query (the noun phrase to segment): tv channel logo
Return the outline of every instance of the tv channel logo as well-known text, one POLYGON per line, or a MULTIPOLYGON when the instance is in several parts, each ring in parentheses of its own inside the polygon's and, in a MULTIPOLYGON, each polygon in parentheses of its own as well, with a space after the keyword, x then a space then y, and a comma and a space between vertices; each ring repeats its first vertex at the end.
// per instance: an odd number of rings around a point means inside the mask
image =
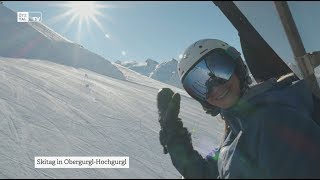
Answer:
POLYGON ((17 12, 17 22, 41 22, 42 20, 42 13, 40 12, 17 12))

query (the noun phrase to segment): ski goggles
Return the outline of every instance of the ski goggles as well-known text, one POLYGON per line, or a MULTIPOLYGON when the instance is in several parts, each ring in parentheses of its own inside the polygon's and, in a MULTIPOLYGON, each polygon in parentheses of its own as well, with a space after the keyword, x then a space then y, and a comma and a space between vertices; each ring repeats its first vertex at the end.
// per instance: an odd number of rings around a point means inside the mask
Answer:
POLYGON ((231 77, 233 73, 236 66, 236 59, 240 57, 240 55, 235 49, 231 47, 233 49, 222 50, 224 49, 215 50, 200 59, 195 65, 186 75, 182 81, 183 86, 187 93, 197 100, 206 101, 211 90, 215 87, 223 84, 227 82, 231 77))

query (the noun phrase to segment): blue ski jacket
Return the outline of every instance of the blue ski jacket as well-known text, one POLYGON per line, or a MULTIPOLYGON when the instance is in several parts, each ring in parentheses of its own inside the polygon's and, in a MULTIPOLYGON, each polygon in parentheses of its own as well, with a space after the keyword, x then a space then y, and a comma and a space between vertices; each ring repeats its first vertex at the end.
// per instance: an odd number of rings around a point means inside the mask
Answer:
POLYGON ((189 143, 181 141, 168 145, 168 151, 174 166, 186 178, 294 178, 320 178, 320 127, 312 118, 312 114, 315 111, 313 103, 312 93, 304 80, 287 83, 280 83, 275 79, 271 79, 263 83, 253 86, 241 98, 237 104, 228 109, 221 110, 221 116, 229 126, 229 131, 218 151, 215 157, 209 156, 203 158, 189 143))

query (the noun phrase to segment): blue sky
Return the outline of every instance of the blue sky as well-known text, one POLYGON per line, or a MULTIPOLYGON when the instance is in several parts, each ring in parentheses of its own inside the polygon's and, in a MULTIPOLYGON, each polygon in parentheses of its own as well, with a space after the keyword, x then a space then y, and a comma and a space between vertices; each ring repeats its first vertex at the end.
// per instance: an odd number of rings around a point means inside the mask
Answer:
POLYGON ((96 9, 102 15, 96 15, 95 18, 100 26, 95 23, 93 18, 88 17, 89 27, 83 19, 81 26, 79 23, 81 18, 77 17, 71 22, 72 16, 76 15, 85 16, 86 12, 89 16, 91 11, 89 6, 85 6, 85 12, 74 12, 57 20, 57 17, 71 10, 78 10, 71 6, 68 6, 68 1, 47 2, 34 1, 28 2, 5 2, 3 3, 9 8, 15 11, 38 11, 42 12, 42 22, 60 34, 69 39, 82 45, 86 48, 100 55, 113 62, 117 60, 126 61, 144 61, 149 58, 159 62, 168 61, 174 58, 178 59, 179 56, 187 46, 196 41, 203 38, 215 38, 223 40, 240 50, 240 45, 239 38, 235 29, 222 13, 211 1, 161 2, 149 2, 145 1, 137 2, 119 2, 101 1, 95 3, 105 7, 96 9), (81 31, 79 33, 79 27, 81 27, 81 31))

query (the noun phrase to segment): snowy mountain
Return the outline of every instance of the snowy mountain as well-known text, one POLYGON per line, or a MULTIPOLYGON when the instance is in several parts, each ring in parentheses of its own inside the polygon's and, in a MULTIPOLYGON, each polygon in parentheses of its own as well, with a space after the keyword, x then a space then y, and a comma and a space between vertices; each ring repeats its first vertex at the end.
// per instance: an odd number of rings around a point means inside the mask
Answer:
POLYGON ((84 68, 108 76, 123 79, 124 77, 120 71, 107 60, 100 56, 91 52, 79 45, 68 40, 41 23, 36 22, 30 23, 25 23, 17 22, 17 16, 15 12, 5 7, 4 5, 0 4, 0 56, 5 57, 48 60, 53 62, 78 68, 84 68))
MULTIPOLYGON (((168 86, 159 82, 146 77, 125 68, 119 68, 128 80, 122 80, 106 76, 84 69, 77 69, 43 60, 32 60, 5 58, 0 58, 0 117, 1 121, 0 132, 0 178, 88 178, 100 179, 105 178, 179 178, 180 174, 174 169, 169 155, 164 155, 159 140, 159 134, 158 114, 156 104, 156 96, 159 88, 168 86), (34 156, 128 156, 130 160, 129 169, 35 169, 34 156)), ((223 123, 205 114, 199 103, 187 96, 185 92, 169 85, 174 91, 182 93, 180 117, 183 119, 184 125, 192 132, 193 146, 204 156, 215 146, 219 144, 223 129, 223 123)))
POLYGON ((149 76, 159 63, 153 60, 149 59, 148 59, 143 63, 139 63, 135 61, 129 61, 125 62, 117 61, 115 63, 119 64, 132 70, 136 72, 149 77, 149 76))
POLYGON ((164 62, 162 63, 157 66, 155 70, 151 73, 149 77, 156 80, 181 88, 183 88, 181 83, 179 77, 177 70, 178 61, 174 59, 170 60, 172 61, 164 62))
POLYGON ((115 63, 119 64, 132 70, 143 75, 147 76, 151 78, 167 84, 172 85, 179 88, 183 88, 178 75, 177 71, 177 67, 178 61, 174 59, 170 61, 161 63, 159 63, 153 60, 149 59, 144 63, 138 63, 135 61, 126 62, 116 61, 115 63))

